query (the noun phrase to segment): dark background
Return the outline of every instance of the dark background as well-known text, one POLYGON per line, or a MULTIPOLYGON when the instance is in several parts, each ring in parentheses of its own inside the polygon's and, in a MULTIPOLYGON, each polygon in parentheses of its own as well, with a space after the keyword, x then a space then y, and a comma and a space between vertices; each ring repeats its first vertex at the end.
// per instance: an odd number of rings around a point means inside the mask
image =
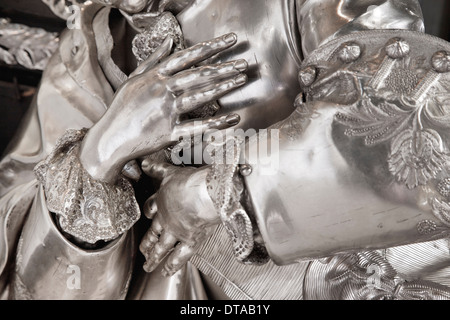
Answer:
MULTIPOLYGON (((28 70, 19 66, 8 66, 0 63, 0 155, 1 155, 15 131, 21 118, 28 107, 38 84, 42 73, 39 71, 28 70)), ((59 32, 65 28, 65 22, 54 15, 48 7, 39 0, 0 0, 0 18, 9 18, 14 23, 21 23, 33 27, 40 27, 52 32, 59 32)), ((426 32, 430 34, 435 35, 447 40, 450 39, 450 0, 419 0, 421 4, 425 20, 426 32)))

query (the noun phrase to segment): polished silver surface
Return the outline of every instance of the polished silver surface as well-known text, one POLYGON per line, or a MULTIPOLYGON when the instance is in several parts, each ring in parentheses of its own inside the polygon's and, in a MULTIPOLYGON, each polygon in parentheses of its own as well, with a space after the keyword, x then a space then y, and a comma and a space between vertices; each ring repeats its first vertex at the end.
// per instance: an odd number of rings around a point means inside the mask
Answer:
POLYGON ((11 23, 8 19, 0 18, 0 61, 12 65, 20 65, 29 69, 44 70, 51 56, 57 49, 59 44, 58 35, 47 31, 41 28, 37 28, 29 27, 23 24, 11 23))
POLYGON ((303 52, 304 56, 308 56, 311 52, 326 42, 338 37, 349 33, 367 30, 388 29, 402 29, 423 32, 424 28, 422 14, 420 6, 417 0, 302 0, 298 0, 296 5, 298 23, 301 35, 303 52))
POLYGON ((291 0, 271 1, 232 1, 199 0, 194 2, 180 13, 177 18, 181 26, 186 44, 191 45, 230 32, 236 33, 238 41, 236 45, 209 60, 210 63, 221 63, 232 60, 239 59, 245 59, 249 66, 247 73, 248 77, 248 84, 218 100, 221 109, 218 114, 237 112, 240 116, 242 121, 234 128, 251 129, 256 130, 266 128, 272 124, 285 118, 293 111, 293 102, 299 90, 297 76, 301 58, 299 34, 295 26, 295 1, 291 0))
MULTIPOLYGON (((279 151, 273 150, 267 157, 252 164, 252 174, 244 177, 266 246, 272 258, 279 264, 291 263, 301 259, 320 258, 348 251, 383 248, 447 236, 448 219, 447 198, 437 192, 438 184, 443 185, 448 174, 449 156, 447 113, 443 102, 435 101, 435 96, 448 96, 445 86, 450 74, 438 74, 433 70, 435 53, 448 50, 449 44, 433 37, 409 31, 395 31, 383 30, 348 35, 325 45, 305 61, 304 65, 321 65, 321 75, 314 84, 304 89, 307 99, 289 118, 272 127, 280 130, 279 151), (335 53, 350 41, 364 46, 364 54, 350 65, 335 53), (432 219, 439 227, 426 233, 417 231, 417 227, 422 221, 432 219), (279 168, 275 175, 264 175, 265 167, 260 163, 269 163, 279 159, 279 168), (346 81, 347 91, 329 89, 346 81), (347 101, 353 92, 357 93, 353 101, 347 101), (422 61, 419 68, 412 61, 422 61), (370 70, 365 61, 372 61, 370 70), (407 79, 413 81, 409 86, 407 79)), ((257 158, 249 152, 247 159, 257 158)))
POLYGON ((167 38, 155 53, 143 63, 139 67, 119 89, 116 93, 104 116, 90 129, 82 143, 80 151, 80 161, 89 174, 96 179, 112 184, 127 162, 151 154, 178 142, 181 137, 189 136, 198 131, 203 132, 209 129, 224 129, 239 123, 239 115, 228 113, 205 119, 200 123, 182 119, 182 115, 214 101, 233 90, 245 85, 248 77, 244 74, 248 66, 245 60, 236 60, 214 65, 207 65, 195 68, 191 67, 234 45, 238 39, 234 33, 229 33, 177 52, 168 57, 173 43, 171 37, 167 38))
MULTIPOLYGON (((0 164, 1 204, 0 226, 7 236, 0 240, 0 297, 5 298, 9 291, 12 298, 58 299, 202 299, 206 297, 196 266, 232 298, 280 299, 323 298, 378 298, 378 291, 367 290, 371 262, 387 273, 381 280, 382 297, 407 298, 447 298, 448 240, 426 242, 447 236, 450 223, 449 175, 448 92, 449 43, 424 35, 420 9, 416 0, 329 1, 319 0, 248 1, 226 0, 163 1, 160 5, 144 0, 98 0, 80 5, 81 28, 68 30, 61 35, 59 48, 48 62, 38 93, 21 130, 0 164), (268 174, 258 162, 212 171, 209 166, 196 168, 154 163, 149 158, 141 163, 144 173, 163 181, 158 192, 142 204, 145 216, 153 222, 143 239, 135 239, 133 229, 103 244, 89 246, 62 232, 48 211, 50 201, 32 175, 34 165, 49 155, 66 129, 89 129, 79 153, 61 152, 61 158, 77 157, 96 185, 115 186, 122 171, 137 179, 139 171, 129 160, 138 160, 175 144, 183 137, 209 129, 224 129, 232 126, 245 129, 278 129, 278 151, 274 148, 271 155, 279 160, 276 173, 268 174), (265 266, 249 266, 232 261, 233 247, 224 231, 231 220, 239 232, 251 223, 254 247, 265 266), (216 102, 222 109, 199 125, 186 119, 195 108, 216 102), (138 252, 138 244, 147 261, 144 268, 151 273, 132 272, 138 252), (170 21, 152 29, 153 18, 164 16, 164 10, 171 10, 170 21), (220 176, 218 185, 206 180, 212 172, 220 176), (135 38, 155 47, 150 50, 136 44, 135 38), (110 20, 117 8, 124 16, 110 20), (358 257, 351 263, 343 262, 346 256, 358 257), (8 274, 15 258, 17 269, 8 274), (222 221, 226 227, 214 228, 222 221), (242 174, 246 186, 239 183, 242 174), (184 47, 177 43, 184 37, 184 47)), ((71 171, 68 165, 52 165, 55 174, 71 171)), ((64 15, 61 1, 49 2, 64 15)), ((99 192, 97 200, 115 204, 99 192)), ((235 245, 238 253, 247 251, 235 245)))
POLYGON ((163 276, 161 272, 165 265, 163 262, 153 273, 146 273, 143 269, 137 270, 133 276, 133 284, 128 292, 127 299, 132 300, 206 300, 210 298, 205 291, 205 286, 201 275, 197 268, 188 263, 180 270, 170 277, 163 276))
POLYGON ((304 284, 306 294, 304 298, 308 300, 450 300, 450 291, 448 286, 443 285, 448 280, 448 255, 444 254, 447 249, 446 241, 439 242, 426 243, 405 247, 396 247, 394 251, 362 252, 351 254, 342 254, 329 259, 317 260, 311 263, 304 284), (400 252, 402 256, 408 263, 395 264, 396 269, 392 263, 398 263, 397 259, 400 252), (423 267, 431 262, 439 266, 433 270, 423 267), (421 270, 412 277, 412 271, 421 270), (403 269, 406 264, 409 270, 403 269), (327 274, 327 278, 323 278, 323 274, 327 274))
POLYGON ((25 220, 29 209, 35 196, 37 186, 37 181, 34 180, 30 182, 19 186, 9 193, 3 196, 0 201, 2 209, 0 216, 1 235, 0 240, 0 275, 0 290, 5 297, 3 298, 8 298, 9 276, 7 271, 14 262, 16 254, 15 247, 18 238, 19 238, 23 224, 25 220))
POLYGON ((39 190, 21 236, 17 250, 16 267, 13 278, 12 298, 19 299, 84 299, 124 299, 127 293, 135 258, 135 244, 132 232, 123 235, 103 248, 94 250, 83 250, 72 243, 59 231, 46 207, 44 194, 42 189, 39 190))

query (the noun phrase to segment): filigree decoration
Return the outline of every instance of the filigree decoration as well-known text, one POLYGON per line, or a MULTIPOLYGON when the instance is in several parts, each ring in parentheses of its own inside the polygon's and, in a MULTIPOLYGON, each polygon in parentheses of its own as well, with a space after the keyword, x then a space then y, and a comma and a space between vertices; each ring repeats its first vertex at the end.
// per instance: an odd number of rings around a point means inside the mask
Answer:
POLYGON ((207 186, 208 192, 218 211, 222 222, 231 239, 235 255, 238 261, 245 262, 252 252, 254 248, 253 230, 252 223, 248 215, 240 203, 243 185, 236 174, 239 163, 240 155, 240 146, 242 142, 238 137, 233 137, 218 145, 210 151, 211 157, 214 161, 212 169, 208 175, 207 180, 207 186))
POLYGON ((136 21, 141 20, 145 20, 146 24, 143 31, 135 36, 132 43, 133 46, 132 51, 139 63, 141 63, 151 56, 151 54, 155 52, 158 47, 162 44, 167 37, 171 37, 174 40, 175 50, 180 50, 184 48, 184 37, 178 22, 171 12, 164 12, 156 16, 153 15, 146 17, 146 14, 140 15, 135 15, 132 19, 136 21))
POLYGON ((427 107, 416 107, 405 100, 401 101, 387 101, 383 99, 372 98, 367 95, 346 113, 338 112, 335 117, 336 121, 349 127, 343 132, 349 136, 364 137, 364 141, 367 146, 376 145, 385 142, 390 142, 391 148, 388 158, 389 171, 396 177, 397 181, 406 183, 408 188, 413 189, 420 185, 424 185, 431 179, 435 177, 450 160, 450 156, 445 151, 443 142, 439 133, 431 128, 425 129, 421 120, 424 115, 433 121, 449 126, 449 124, 444 124, 442 119, 431 114, 427 107))
POLYGON ((129 230, 140 217, 140 210, 135 198, 133 188, 128 180, 120 175, 118 182, 114 185, 94 180, 82 166, 78 158, 80 143, 86 131, 68 130, 64 136, 60 139, 51 154, 36 166, 35 172, 45 191, 48 210, 58 215, 60 228, 64 231, 82 241, 93 244, 100 240, 107 241, 112 240, 129 230))
POLYGON ((411 129, 402 132, 392 141, 391 148, 391 154, 388 159, 389 171, 396 177, 398 181, 405 182, 408 188, 412 189, 420 185, 425 185, 430 179, 435 178, 438 172, 440 172, 444 165, 450 161, 450 157, 443 152, 442 140, 439 134, 435 131, 431 129, 415 131, 411 129))
POLYGON ((432 207, 433 213, 445 226, 450 227, 450 203, 442 201, 436 198, 435 197, 432 201, 432 207))
POLYGON ((419 233, 419 234, 426 235, 430 234, 437 230, 437 226, 435 222, 431 220, 422 220, 424 221, 420 221, 417 225, 417 229, 419 233))
POLYGON ((350 255, 343 255, 334 257, 328 264, 331 269, 328 273, 326 280, 329 284, 333 293, 333 298, 338 299, 371 300, 425 300, 450 299, 450 290, 446 287, 430 281, 422 280, 405 280, 402 275, 397 272, 387 260, 383 258, 375 251, 370 252, 362 252, 350 255))
MULTIPOLYGON (((347 127, 344 132, 347 136, 362 137, 366 146, 372 146, 384 143, 390 144, 390 151, 387 160, 389 170, 398 182, 404 182, 409 189, 413 189, 421 185, 426 185, 431 179, 435 178, 450 161, 450 157, 439 133, 439 129, 450 130, 450 114, 446 109, 446 103, 450 98, 448 80, 435 70, 425 70, 422 66, 424 60, 420 57, 413 59, 408 56, 409 50, 401 49, 402 55, 386 56, 380 65, 378 70, 364 88, 361 99, 345 112, 339 112, 334 116, 337 122, 347 127)), ((400 49, 402 41, 397 39, 395 43, 400 49)))
POLYGON ((436 188, 441 198, 434 197, 431 203, 433 213, 445 226, 450 227, 450 178, 445 178, 438 183, 436 188))
POLYGON ((450 178, 447 178, 441 181, 440 181, 437 187, 438 192, 444 197, 450 200, 450 178))
POLYGON ((392 71, 390 75, 386 78, 385 82, 387 87, 388 87, 395 92, 408 94, 412 93, 415 87, 419 80, 418 76, 412 71, 408 69, 404 68, 400 68, 392 71))
POLYGON ((446 79, 443 79, 435 84, 430 92, 427 96, 426 106, 425 110, 424 115, 427 121, 434 126, 440 128, 448 130, 450 129, 450 80, 446 79))
POLYGON ((358 104, 355 108, 353 108, 346 113, 337 112, 335 119, 349 128, 344 131, 346 135, 351 136, 364 137, 366 146, 378 144, 389 140, 398 134, 408 126, 408 123, 414 114, 410 111, 406 111, 397 106, 396 104, 385 101, 379 101, 377 104, 372 102, 372 99, 366 95, 358 104))

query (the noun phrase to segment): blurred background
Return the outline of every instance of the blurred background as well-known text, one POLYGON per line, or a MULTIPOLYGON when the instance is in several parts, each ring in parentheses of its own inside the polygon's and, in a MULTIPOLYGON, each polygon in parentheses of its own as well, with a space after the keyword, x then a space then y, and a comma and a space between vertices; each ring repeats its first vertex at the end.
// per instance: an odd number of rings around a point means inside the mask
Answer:
MULTIPOLYGON (((19 65, 10 65, 0 62, 0 156, 15 132, 21 118, 27 109, 32 99, 41 78, 42 71, 29 69, 19 65)), ((56 38, 58 35, 66 26, 65 21, 60 18, 41 0, 0 0, 0 58, 2 52, 5 48, 2 41, 5 36, 1 31, 2 24, 7 22, 21 24, 31 27, 40 28, 44 29, 56 38)), ((426 32, 444 39, 450 40, 450 0, 418 0, 421 4, 425 21, 426 32)), ((60 2, 66 0, 43 0, 49 2, 60 2)))

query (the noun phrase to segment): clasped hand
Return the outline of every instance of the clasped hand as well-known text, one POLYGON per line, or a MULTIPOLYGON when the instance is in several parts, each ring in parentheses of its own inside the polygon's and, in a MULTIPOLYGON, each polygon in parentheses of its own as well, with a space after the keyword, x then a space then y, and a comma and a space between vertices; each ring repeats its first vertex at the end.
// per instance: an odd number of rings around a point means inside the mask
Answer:
POLYGON ((93 178, 106 182, 114 183, 123 166, 129 161, 156 152, 177 142, 180 137, 212 129, 223 129, 237 124, 240 119, 238 115, 232 114, 202 120, 200 124, 191 120, 182 122, 182 115, 218 99, 227 93, 247 83, 247 76, 243 73, 247 68, 247 62, 243 60, 231 61, 214 65, 194 66, 220 52, 234 45, 238 39, 235 34, 232 33, 195 45, 187 49, 170 54, 172 47, 172 41, 169 37, 152 56, 135 70, 124 84, 118 89, 110 106, 103 117, 91 128, 83 141, 80 153, 80 161, 93 178))

